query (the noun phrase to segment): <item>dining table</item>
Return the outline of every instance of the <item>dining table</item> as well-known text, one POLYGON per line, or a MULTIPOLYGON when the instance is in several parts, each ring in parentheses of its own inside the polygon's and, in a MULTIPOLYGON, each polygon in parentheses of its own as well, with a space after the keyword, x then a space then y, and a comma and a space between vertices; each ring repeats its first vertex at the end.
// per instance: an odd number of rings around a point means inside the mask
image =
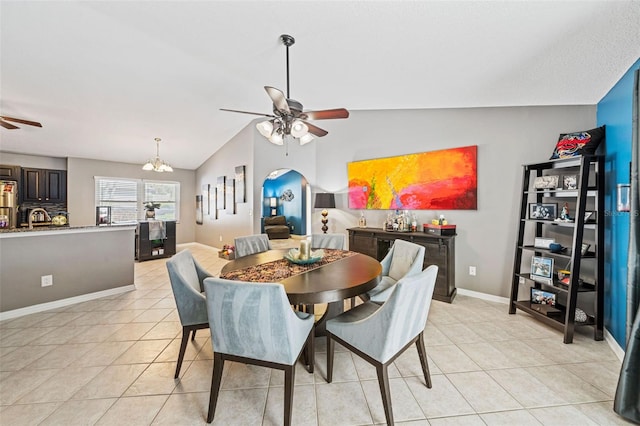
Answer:
MULTIPOLYGON (((294 263, 284 257, 291 249, 274 249, 242 257, 230 261, 221 269, 220 278, 252 282, 277 282, 283 285, 291 306, 304 306, 307 312, 314 314, 314 305, 327 303, 327 309, 321 318, 314 324, 314 336, 324 336, 326 321, 344 312, 344 300, 352 298, 367 292, 379 284, 381 278, 382 266, 378 260, 361 253, 344 250, 324 249, 322 258, 315 262, 306 264, 294 263)), ((307 369, 313 373, 313 339, 310 339, 311 343, 306 356, 307 369)))

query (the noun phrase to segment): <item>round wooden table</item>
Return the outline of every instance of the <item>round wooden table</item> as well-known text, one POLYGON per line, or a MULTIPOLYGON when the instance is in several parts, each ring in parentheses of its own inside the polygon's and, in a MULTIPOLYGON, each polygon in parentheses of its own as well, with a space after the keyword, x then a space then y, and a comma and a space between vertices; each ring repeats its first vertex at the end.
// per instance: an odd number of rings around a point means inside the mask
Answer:
MULTIPOLYGON (((343 312, 344 308, 344 300, 363 294, 379 284, 382 268, 378 260, 358 252, 352 255, 297 275, 291 276, 277 281, 283 284, 291 305, 305 305, 312 309, 314 304, 328 303, 328 308, 322 318, 316 323, 315 332, 316 336, 324 335, 324 325, 327 320, 334 317, 343 312)), ((289 249, 273 250, 243 257, 229 262, 220 270, 222 274, 260 264, 280 260, 289 249)))

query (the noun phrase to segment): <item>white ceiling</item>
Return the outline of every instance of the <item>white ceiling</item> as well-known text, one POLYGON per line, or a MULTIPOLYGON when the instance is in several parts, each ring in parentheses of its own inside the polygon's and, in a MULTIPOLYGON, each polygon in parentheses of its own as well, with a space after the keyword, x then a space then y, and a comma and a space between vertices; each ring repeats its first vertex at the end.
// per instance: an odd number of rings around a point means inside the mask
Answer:
MULTIPOLYGON (((0 149, 4 151, 51 156, 92 158, 141 164, 155 153, 154 137, 161 137, 160 156, 178 168, 195 169, 256 116, 218 111, 227 108, 269 113, 272 105, 262 86, 271 85, 286 91, 285 50, 278 37, 285 32, 295 37, 297 43, 290 48, 291 97, 302 102, 307 110, 343 107, 354 110, 543 105, 596 104, 640 56, 640 1, 632 1, 314 1, 0 1, 1 27, 0 114, 42 122, 43 129, 21 125, 19 130, 0 129, 0 149)), ((332 133, 331 121, 315 122, 332 133)))

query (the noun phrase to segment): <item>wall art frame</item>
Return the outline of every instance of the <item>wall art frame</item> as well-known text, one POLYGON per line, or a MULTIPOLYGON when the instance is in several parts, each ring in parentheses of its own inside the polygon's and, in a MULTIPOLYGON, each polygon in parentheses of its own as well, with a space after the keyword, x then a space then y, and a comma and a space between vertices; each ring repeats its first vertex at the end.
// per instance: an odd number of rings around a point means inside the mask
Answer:
POLYGON ((246 165, 235 166, 235 193, 234 197, 235 203, 246 203, 246 184, 245 180, 246 172, 246 165))
POLYGON ((218 176, 216 183, 216 209, 220 210, 224 210, 226 207, 226 199, 225 195, 226 183, 226 176, 218 176))

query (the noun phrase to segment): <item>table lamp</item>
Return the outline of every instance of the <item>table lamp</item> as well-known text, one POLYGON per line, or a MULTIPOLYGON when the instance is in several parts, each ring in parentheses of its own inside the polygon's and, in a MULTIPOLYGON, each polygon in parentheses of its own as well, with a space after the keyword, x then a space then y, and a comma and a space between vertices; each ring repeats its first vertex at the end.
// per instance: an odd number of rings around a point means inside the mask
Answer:
POLYGON ((335 195, 332 193, 316 193, 315 202, 314 207, 323 209, 321 213, 322 217, 323 217, 321 221, 323 224, 322 229, 323 233, 327 234, 328 227, 327 225, 328 221, 328 213, 327 208, 335 208, 335 195))

